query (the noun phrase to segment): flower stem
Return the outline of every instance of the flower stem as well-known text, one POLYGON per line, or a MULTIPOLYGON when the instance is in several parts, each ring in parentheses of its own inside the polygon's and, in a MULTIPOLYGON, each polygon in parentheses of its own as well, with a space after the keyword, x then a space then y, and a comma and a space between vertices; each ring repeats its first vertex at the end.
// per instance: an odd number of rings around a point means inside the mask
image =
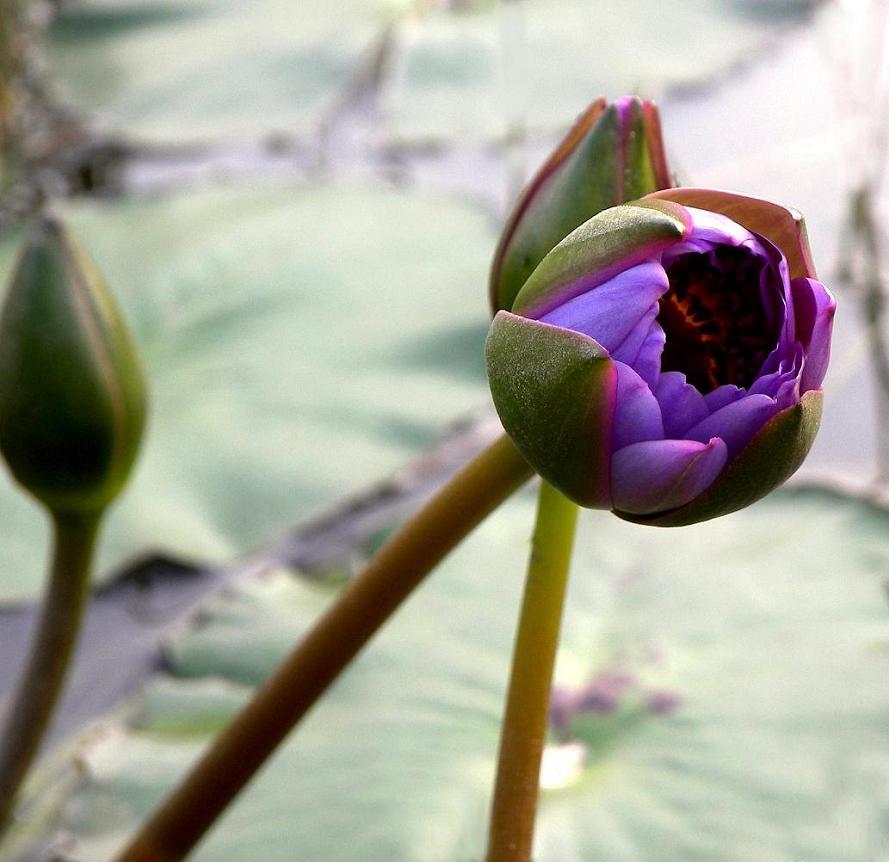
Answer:
POLYGON ((59 515, 53 517, 54 540, 48 588, 27 664, 10 705, 0 745, 0 834, 4 831, 12 817, 16 795, 34 759, 54 713, 74 651, 88 593, 89 575, 100 516, 59 515))
POLYGON ((546 736, 550 692, 577 516, 577 506, 544 481, 541 485, 536 521, 520 618, 516 637, 508 695, 501 735, 498 767, 490 823, 487 862, 529 862, 531 857, 541 761, 546 736))
POLYGON ((346 588, 275 671, 151 819, 118 858, 118 862, 172 862, 183 859, 307 711, 375 633, 439 561, 484 518, 531 477, 532 471, 509 439, 504 435, 456 474, 432 499, 383 546, 367 566, 346 588))

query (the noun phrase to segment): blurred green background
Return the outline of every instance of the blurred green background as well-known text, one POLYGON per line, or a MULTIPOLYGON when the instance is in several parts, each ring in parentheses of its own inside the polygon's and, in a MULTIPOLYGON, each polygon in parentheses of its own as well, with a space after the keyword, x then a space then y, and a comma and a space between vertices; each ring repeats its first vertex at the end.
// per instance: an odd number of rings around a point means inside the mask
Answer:
MULTIPOLYGON (((593 97, 631 92, 658 99, 670 161, 682 183, 739 190, 796 206, 806 214, 818 272, 841 301, 822 431, 795 487, 720 522, 666 532, 632 527, 599 512, 582 516, 557 679, 558 690, 587 704, 547 751, 538 845, 541 860, 889 860, 889 633, 884 585, 889 565, 889 519, 883 505, 885 395, 875 383, 881 319, 872 313, 882 251, 867 253, 853 195, 880 214, 885 118, 884 60, 886 3, 841 4, 759 0, 631 0, 618 4, 580 0, 254 0, 60 0, 28 6, 38 39, 25 92, 22 173, 7 184, 0 276, 6 281, 21 234, 21 201, 48 195, 107 274, 142 347, 152 389, 152 419, 137 473, 106 531, 99 576, 103 581, 149 556, 241 573, 192 620, 171 629, 133 612, 93 625, 73 687, 81 701, 95 698, 128 625, 165 644, 164 667, 131 669, 127 688, 141 691, 84 729, 71 721, 31 786, 25 822, 9 843, 10 858, 33 858, 48 847, 84 862, 107 859, 380 538, 365 535, 325 579, 280 571, 272 552, 283 532, 393 472, 441 439, 448 424, 489 411, 481 350, 487 328, 486 275, 500 223, 519 186, 593 97), (253 577, 237 561, 249 553, 253 577)), ((496 514, 410 602, 195 855, 195 859, 470 861, 481 854, 500 712, 533 508, 529 491, 496 514)), ((0 487, 0 594, 13 612, 41 589, 45 526, 38 511, 6 481, 0 487)), ((0 648, 21 651, 22 627, 0 617, 0 648)))

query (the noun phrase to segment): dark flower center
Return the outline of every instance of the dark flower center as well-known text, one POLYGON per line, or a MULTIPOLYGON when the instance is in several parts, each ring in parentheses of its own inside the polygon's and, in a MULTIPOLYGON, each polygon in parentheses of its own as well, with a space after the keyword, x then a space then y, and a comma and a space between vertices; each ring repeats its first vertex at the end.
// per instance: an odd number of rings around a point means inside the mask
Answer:
POLYGON ((679 255, 665 265, 670 288, 659 301, 658 321, 667 336, 662 358, 662 371, 679 371, 686 374, 686 380, 705 394, 726 383, 748 388, 756 378, 769 353, 776 346, 778 333, 768 323, 761 292, 761 274, 765 261, 744 247, 718 246, 708 253, 691 252, 679 255))

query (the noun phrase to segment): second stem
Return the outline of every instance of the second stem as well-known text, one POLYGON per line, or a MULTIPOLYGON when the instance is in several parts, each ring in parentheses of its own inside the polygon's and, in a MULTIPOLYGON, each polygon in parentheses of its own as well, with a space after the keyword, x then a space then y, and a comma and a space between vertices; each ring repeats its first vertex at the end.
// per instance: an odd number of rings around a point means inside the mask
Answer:
POLYGON ((99 521, 98 516, 53 516, 54 543, 48 589, 32 644, 30 656, 10 705, 7 719, 0 738, 0 835, 8 828, 17 794, 38 751, 58 703, 75 649, 89 587, 89 573, 99 521))
POLYGON ((508 694, 500 741, 499 759, 490 824, 487 862, 528 862, 531 858, 541 762, 547 731, 549 702, 577 516, 577 506, 543 480, 540 490, 536 521, 521 612, 516 639, 508 694))

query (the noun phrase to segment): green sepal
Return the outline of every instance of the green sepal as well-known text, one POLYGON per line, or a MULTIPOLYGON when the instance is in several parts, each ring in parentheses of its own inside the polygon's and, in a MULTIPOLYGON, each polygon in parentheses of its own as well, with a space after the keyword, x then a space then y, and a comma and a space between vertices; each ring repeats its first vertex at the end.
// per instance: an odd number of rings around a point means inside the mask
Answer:
POLYGON ((664 156, 664 150, 657 111, 653 103, 635 97, 630 103, 623 136, 622 156, 621 197, 615 204, 631 201, 671 185, 670 179, 664 156))
POLYGON ((55 514, 98 512, 112 500, 125 482, 138 449, 144 425, 146 406, 144 379, 130 335, 99 272, 58 222, 46 216, 35 225, 18 261, 0 317, 0 449, 17 481, 55 514))
POLYGON ((523 191, 504 229, 493 261, 490 284, 492 310, 511 309, 518 292, 544 256, 572 231, 598 212, 670 185, 656 107, 653 103, 634 98, 629 101, 624 117, 615 105, 599 98, 582 114, 567 135, 523 191))
POLYGON ((772 418, 728 466, 712 486, 693 501, 675 510, 654 516, 640 516, 614 511, 620 518, 637 523, 663 527, 684 526, 712 519, 744 508, 765 496, 784 482, 799 468, 811 448, 820 424, 823 399, 821 389, 804 393, 799 403, 784 410, 772 418))
POLYGON ((495 316, 486 343, 486 355, 489 384, 494 404, 505 430, 532 467, 546 480, 579 505, 595 508, 610 508, 610 482, 611 434, 616 388, 616 370, 607 352, 593 340, 581 334, 502 311, 495 316))
POLYGON ((677 204, 649 199, 606 209, 594 216, 570 234, 548 253, 524 284, 514 302, 512 311, 525 317, 538 317, 560 304, 606 281, 625 269, 657 256, 667 248, 685 238, 691 230, 691 223, 685 210, 677 204))

